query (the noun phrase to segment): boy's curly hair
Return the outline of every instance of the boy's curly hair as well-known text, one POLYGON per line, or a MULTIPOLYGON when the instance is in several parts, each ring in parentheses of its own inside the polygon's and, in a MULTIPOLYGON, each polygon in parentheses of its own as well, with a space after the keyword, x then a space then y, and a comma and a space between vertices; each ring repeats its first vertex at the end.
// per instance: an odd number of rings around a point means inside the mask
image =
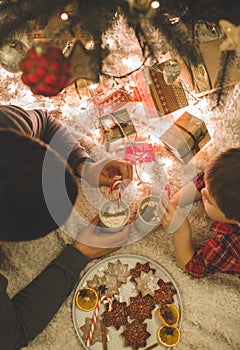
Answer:
POLYGON ((72 206, 77 196, 78 190, 74 175, 72 170, 55 151, 39 140, 21 134, 11 129, 0 129, 0 239, 7 241, 19 241, 35 239, 45 235, 55 229, 65 221, 71 212, 72 206), (53 207, 54 215, 52 215, 52 209, 53 207), (48 199, 46 200, 46 191, 48 199))
POLYGON ((232 219, 240 222, 240 148, 230 148, 225 151, 221 152, 215 157, 211 161, 205 173, 205 177, 209 185, 209 191, 216 201, 219 207, 228 219, 232 219))

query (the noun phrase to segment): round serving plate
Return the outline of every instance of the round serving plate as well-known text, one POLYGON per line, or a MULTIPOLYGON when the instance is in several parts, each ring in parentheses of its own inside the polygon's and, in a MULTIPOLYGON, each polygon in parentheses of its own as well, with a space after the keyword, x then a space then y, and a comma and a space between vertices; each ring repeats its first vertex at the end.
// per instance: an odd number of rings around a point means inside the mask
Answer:
MULTIPOLYGON (((128 268, 129 270, 135 267, 137 262, 144 264, 148 262, 151 268, 155 269, 156 271, 154 275, 160 278, 165 282, 172 282, 172 286, 176 290, 176 294, 173 296, 175 305, 177 306, 180 312, 180 319, 178 323, 179 328, 181 325, 183 310, 182 303, 179 291, 171 275, 158 263, 144 256, 128 254, 121 254, 108 257, 100 261, 90 268, 81 279, 78 284, 75 291, 73 300, 72 309, 73 321, 76 332, 84 348, 87 349, 85 342, 82 338, 83 333, 80 328, 85 324, 85 318, 92 318, 94 311, 82 311, 75 305, 75 298, 77 293, 80 288, 87 287, 87 281, 92 280, 95 274, 101 277, 104 275, 103 271, 107 269, 109 262, 116 263, 118 259, 123 264, 128 264, 128 268)), ((124 331, 125 327, 122 325, 118 331, 112 326, 107 328, 107 349, 110 350, 122 349, 131 350, 133 347, 124 347, 124 339, 120 334, 124 331)), ((147 340, 147 344, 145 348, 157 343, 157 330, 162 324, 157 315, 157 310, 159 306, 157 304, 152 312, 152 319, 147 319, 143 322, 147 324, 147 331, 152 334, 147 340)), ((128 276, 126 285, 125 283, 119 288, 120 292, 117 298, 120 302, 125 302, 129 305, 131 297, 137 296, 138 292, 135 288, 135 283, 130 281, 131 276, 128 276)), ((102 350, 103 348, 102 343, 98 342, 91 345, 90 350, 102 350)), ((105 311, 104 305, 101 305, 99 316, 105 311)), ((166 349, 160 343, 156 349, 166 349)), ((133 321, 129 317, 129 322, 133 321)))

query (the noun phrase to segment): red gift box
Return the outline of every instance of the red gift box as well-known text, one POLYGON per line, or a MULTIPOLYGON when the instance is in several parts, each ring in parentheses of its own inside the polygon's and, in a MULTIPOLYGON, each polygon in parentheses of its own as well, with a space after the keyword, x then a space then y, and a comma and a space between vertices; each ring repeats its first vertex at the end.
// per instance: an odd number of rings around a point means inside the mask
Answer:
POLYGON ((145 72, 140 72, 135 75, 134 79, 136 83, 142 100, 146 107, 155 109, 159 111, 160 115, 165 115, 173 112, 187 106, 188 102, 181 82, 175 82, 172 84, 168 84, 165 82, 163 74, 160 70, 160 66, 153 66, 155 67, 146 68, 145 72))
POLYGON ((102 100, 97 102, 96 105, 97 105, 100 116, 111 113, 122 107, 125 103, 130 102, 130 98, 128 93, 127 92, 124 88, 122 88, 115 91, 102 100))
POLYGON ((151 162, 155 160, 155 156, 152 145, 150 144, 143 143, 141 144, 130 146, 128 146, 125 151, 125 160, 129 161, 132 164, 138 163, 151 162))

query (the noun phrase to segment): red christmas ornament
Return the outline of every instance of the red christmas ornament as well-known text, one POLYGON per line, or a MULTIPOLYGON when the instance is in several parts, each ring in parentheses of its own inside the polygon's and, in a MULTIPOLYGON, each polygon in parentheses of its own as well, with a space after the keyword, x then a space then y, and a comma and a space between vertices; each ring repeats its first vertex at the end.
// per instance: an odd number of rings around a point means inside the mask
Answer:
POLYGON ((71 66, 69 58, 64 57, 60 49, 53 47, 48 43, 38 43, 32 48, 27 51, 26 55, 20 63, 20 67, 23 72, 22 76, 22 80, 25 84, 29 86, 32 92, 37 95, 42 95, 48 97, 55 96, 69 84, 71 79, 71 66))

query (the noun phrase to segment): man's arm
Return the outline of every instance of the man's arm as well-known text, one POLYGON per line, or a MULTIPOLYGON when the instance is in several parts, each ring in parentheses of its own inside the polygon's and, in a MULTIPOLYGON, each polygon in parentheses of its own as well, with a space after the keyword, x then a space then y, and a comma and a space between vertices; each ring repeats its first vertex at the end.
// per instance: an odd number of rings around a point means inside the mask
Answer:
POLYGON ((76 175, 80 175, 78 169, 79 164, 86 161, 94 162, 94 161, 71 133, 67 129, 60 121, 50 115, 47 111, 41 110, 34 110, 29 112, 34 125, 32 126, 34 135, 32 136, 39 138, 48 145, 59 153, 70 165, 74 171, 76 175))
POLYGON ((51 116, 47 111, 39 109, 33 110, 24 110, 23 108, 16 106, 0 106, 0 128, 11 128, 24 135, 28 135, 41 140, 59 153, 70 165, 76 175, 84 178, 89 183, 95 186, 109 186, 112 184, 114 175, 120 175, 122 180, 128 179, 132 180, 133 167, 129 162, 113 160, 114 159, 104 160, 107 163, 104 165, 101 160, 97 165, 94 159, 90 157, 86 151, 61 122, 51 116))
POLYGON ((90 259, 101 257, 114 251, 128 242, 129 236, 129 227, 127 226, 119 232, 112 234, 101 232, 99 225, 99 218, 97 215, 79 235, 76 241, 72 245, 68 245, 58 257, 40 274, 27 286, 17 294, 11 301, 6 293, 7 282, 5 278, 0 275, 0 349, 12 350, 16 350, 24 346, 44 329, 73 289, 79 278, 79 274, 86 265, 90 259))
POLYGON ((63 302, 68 296, 73 289, 79 278, 79 274, 89 261, 80 251, 71 246, 67 246, 59 256, 38 276, 26 287, 17 294, 11 301, 6 293, 7 282, 5 278, 0 274, 0 349, 15 350, 27 345, 27 343, 43 330, 56 313, 63 302))
POLYGON ((75 138, 60 121, 50 115, 47 111, 39 109, 33 110, 26 110, 20 107, 11 105, 7 106, 0 106, 0 128, 11 128, 24 135, 28 135, 41 140, 59 153, 70 165, 77 175, 77 168, 80 163, 86 161, 95 162, 75 138))

